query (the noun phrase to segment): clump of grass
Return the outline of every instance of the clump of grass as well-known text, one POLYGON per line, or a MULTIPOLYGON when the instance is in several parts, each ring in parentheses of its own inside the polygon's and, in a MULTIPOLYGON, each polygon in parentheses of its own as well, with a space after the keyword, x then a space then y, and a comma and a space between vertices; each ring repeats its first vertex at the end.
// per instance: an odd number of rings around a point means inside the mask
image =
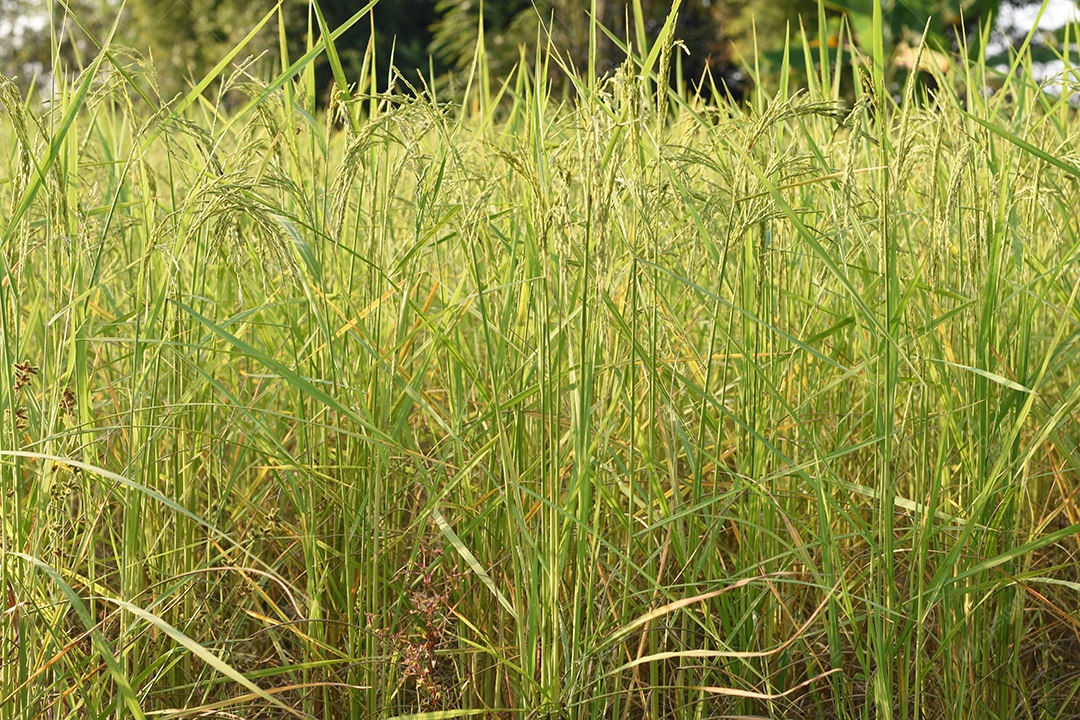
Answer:
POLYGON ((238 77, 251 102, 231 112, 201 99, 213 76, 164 108, 109 48, 43 110, 1 87, 4 215, 0 284, 1 407, 0 718, 243 715, 322 717, 1072 717, 1078 713, 1076 439, 1080 385, 1076 377, 1080 237, 1072 107, 1010 74, 990 100, 976 92, 988 71, 977 63, 939 80, 932 100, 911 84, 895 104, 870 64, 815 69, 806 92, 760 90, 745 108, 664 89, 674 40, 667 31, 611 78, 572 75, 573 101, 549 98, 545 74, 561 60, 549 47, 495 88, 479 51, 463 104, 439 105, 435 86, 418 95, 370 94, 372 70, 323 117, 316 111, 311 58, 332 48, 332 34, 266 85, 238 77), (837 76, 853 73, 854 109, 843 107, 837 76), (107 92, 89 92, 104 69, 116 71, 107 92))

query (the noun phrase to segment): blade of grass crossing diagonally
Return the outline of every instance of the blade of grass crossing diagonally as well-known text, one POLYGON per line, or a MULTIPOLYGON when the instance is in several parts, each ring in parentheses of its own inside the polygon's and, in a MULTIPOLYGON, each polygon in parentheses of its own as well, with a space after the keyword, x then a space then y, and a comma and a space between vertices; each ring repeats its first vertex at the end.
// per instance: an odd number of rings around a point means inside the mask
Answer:
POLYGON ((261 561, 242 545, 198 515, 157 491, 125 476, 77 459, 44 453, 19 450, 0 450, 0 457, 13 457, 42 460, 78 468, 97 475, 116 484, 139 492, 152 499, 176 513, 185 517, 203 528, 217 539, 235 548, 249 560, 271 570, 266 564, 261 561))
MULTIPOLYGON (((212 83, 229 65, 241 51, 245 47, 250 43, 275 14, 279 13, 281 9, 281 0, 278 0, 277 4, 267 12, 257 24, 187 93, 177 104, 170 116, 177 119, 212 83)), ((148 141, 153 139, 152 135, 148 141)))
POLYGON ((974 373, 1004 387, 1021 392, 1030 394, 1039 395, 1036 391, 998 374, 987 371, 979 368, 939 359, 932 359, 932 361, 947 365, 974 373))
POLYGON ((492 593, 503 607, 513 618, 517 619, 517 613, 515 609, 498 588, 491 577, 449 524, 438 508, 432 508, 431 513, 433 518, 441 531, 454 548, 480 580, 492 593))
MULTIPOLYGON (((24 560, 45 573, 61 591, 64 595, 85 629, 90 633, 92 643, 116 684, 124 705, 136 720, 146 720, 140 703, 128 678, 108 643, 98 630, 89 610, 77 593, 61 576, 54 568, 41 560, 25 553, 8 551, 7 555, 24 560)), ((9 699, 5 696, 1 696, 0 707, 7 705, 9 699)))
POLYGON ((1010 86, 1017 77, 1026 78, 1024 73, 1017 74, 1017 70, 1025 60, 1030 61, 1030 54, 1029 49, 1040 28, 1040 23, 1050 4, 1050 0, 1041 0, 1037 13, 1022 43, 1016 52, 1003 81, 1000 88, 993 94, 987 105, 993 113, 1000 112, 1002 104, 1009 93, 1010 86))
MULTIPOLYGON (((334 41, 334 37, 327 24, 321 5, 317 0, 313 0, 312 4, 319 27, 322 34, 328 61, 330 65, 338 90, 347 100, 351 100, 351 94, 349 90, 349 84, 346 78, 334 41)), ((353 131, 359 133, 360 126, 352 107, 348 105, 349 109, 348 114, 349 121, 353 131)))
POLYGON ((178 301, 171 301, 220 338, 224 339, 245 355, 267 366, 279 374, 287 381, 306 395, 318 400, 371 433, 375 438, 391 445, 393 441, 384 432, 359 416, 355 411, 349 408, 294 370, 236 337, 220 326, 186 305, 178 301))
MULTIPOLYGON (((117 684, 125 705, 136 719, 145 720, 145 715, 129 681, 105 640, 95 628, 95 624, 88 610, 76 591, 66 582, 56 570, 39 559, 20 552, 9 552, 8 554, 30 563, 44 572, 61 590, 85 627, 90 632, 93 643, 117 684)), ((206 664, 287 713, 300 718, 309 717, 296 711, 268 693, 193 639, 160 618, 129 602, 113 598, 107 600, 158 629, 187 649, 206 664)))
POLYGON ((257 685, 205 647, 161 618, 129 602, 113 598, 108 600, 159 630, 176 642, 186 648, 201 661, 218 672, 246 688, 262 699, 272 704, 289 715, 299 718, 311 717, 292 708, 257 685))
POLYGON ((1080 179, 1080 168, 1053 155, 1024 140, 1007 129, 995 123, 977 116, 965 110, 959 110, 962 114, 997 135, 1021 148, 1030 154, 1068 173, 1074 177, 1080 179))
POLYGON ((277 90, 298 74, 323 52, 327 42, 336 40, 360 20, 377 4, 380 0, 371 0, 361 8, 326 37, 322 39, 263 88, 262 91, 232 115, 224 124, 221 130, 222 135, 234 124, 245 117, 249 112, 262 103, 277 90))
MULTIPOLYGON (((1024 557, 1055 543, 1080 534, 1080 522, 1045 535, 1022 545, 1010 549, 947 578, 946 580, 932 589, 938 591, 956 584, 967 578, 972 577, 1016 559, 1024 557)), ((965 588, 967 592, 974 588, 965 588)))

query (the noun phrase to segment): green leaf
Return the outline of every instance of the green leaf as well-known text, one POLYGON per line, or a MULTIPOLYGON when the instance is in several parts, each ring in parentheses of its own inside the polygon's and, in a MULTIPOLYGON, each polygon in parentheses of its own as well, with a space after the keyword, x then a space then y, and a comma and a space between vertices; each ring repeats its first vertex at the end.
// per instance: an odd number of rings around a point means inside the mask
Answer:
POLYGON ((1056 157, 1049 153, 1025 141, 1005 128, 995 123, 978 117, 971 113, 961 109, 961 113, 987 129, 1042 160, 1080 179, 1080 168, 1056 157))
POLYGON ((78 88, 66 108, 63 116, 50 142, 48 153, 42 162, 38 165, 37 170, 10 217, 0 240, 0 244, 6 247, 20 221, 45 183, 45 179, 60 153, 68 132, 86 100, 91 86, 97 78, 102 63, 105 59, 120 20, 119 13, 107 38, 103 44, 102 50, 94 60, 90 67, 83 72, 78 88))
POLYGON ((473 572, 480 580, 495 596, 499 602, 516 621, 517 618, 516 611, 506 598, 499 590, 490 576, 452 528, 438 509, 433 507, 432 516, 442 532, 473 572))
POLYGON ((158 629, 177 643, 187 649, 202 662, 230 679, 246 688, 259 697, 294 717, 303 718, 311 717, 292 708, 268 693, 241 673, 205 647, 161 618, 131 603, 112 597, 109 601, 158 629))
MULTIPOLYGON (((133 717, 139 720, 145 720, 145 715, 127 676, 106 640, 97 629, 97 623, 93 620, 89 610, 78 594, 62 577, 58 571, 40 559, 24 553, 9 551, 4 554, 24 560, 44 572, 62 592, 83 626, 89 633, 93 646, 115 682, 126 707, 133 717)), ((7 706, 8 698, 3 698, 0 706, 7 706)))
POLYGON ((995 373, 975 367, 956 363, 945 360, 936 359, 932 361, 942 364, 965 370, 976 374, 997 384, 1001 385, 1010 389, 1038 396, 1037 392, 1014 381, 995 373))
POLYGON ((292 385, 308 396, 316 399, 368 431, 372 436, 392 447, 397 447, 386 434, 362 418, 354 411, 301 375, 294 370, 236 337, 220 326, 183 303, 173 300, 175 305, 186 312, 212 332, 226 341, 246 356, 270 368, 292 385))

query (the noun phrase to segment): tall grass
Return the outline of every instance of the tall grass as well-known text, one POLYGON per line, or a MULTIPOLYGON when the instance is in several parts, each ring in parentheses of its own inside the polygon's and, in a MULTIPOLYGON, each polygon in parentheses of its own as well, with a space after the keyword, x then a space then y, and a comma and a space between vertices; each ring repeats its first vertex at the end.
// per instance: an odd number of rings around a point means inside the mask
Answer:
POLYGON ((226 80, 234 110, 203 94, 227 63, 173 104, 153 104, 151 70, 108 42, 88 71, 58 84, 47 108, 0 87, 2 164, 0 530, 0 718, 211 717, 923 718, 1068 718, 1080 715, 1077 592, 1080 230, 1075 108, 1024 80, 1022 54, 994 97, 980 92, 990 71, 976 62, 939 77, 936 97, 909 83, 894 101, 881 56, 815 67, 806 92, 761 90, 745 107, 665 89, 674 53, 669 23, 654 46, 639 38, 614 78, 563 67, 572 95, 554 98, 547 78, 563 61, 542 39, 503 85, 488 76, 481 45, 460 106, 434 85, 419 94, 371 94, 374 59, 358 85, 341 73, 329 30, 314 13, 312 49, 268 84, 237 74, 226 80), (338 92, 326 113, 317 112, 311 60, 324 51, 334 66, 338 92), (857 90, 853 106, 841 102, 845 75, 857 90))

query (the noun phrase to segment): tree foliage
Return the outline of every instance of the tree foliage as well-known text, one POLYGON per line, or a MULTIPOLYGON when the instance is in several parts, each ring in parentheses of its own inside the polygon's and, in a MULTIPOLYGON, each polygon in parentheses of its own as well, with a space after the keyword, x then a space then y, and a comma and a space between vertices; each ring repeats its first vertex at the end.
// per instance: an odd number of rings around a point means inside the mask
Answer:
MULTIPOLYGON (((234 0, 128 0, 121 42, 149 54, 158 73, 159 81, 168 95, 177 92, 191 82, 199 79, 255 27, 268 10, 268 5, 234 0)), ((268 22, 247 47, 242 57, 256 57, 272 64, 277 52, 276 24, 268 22)), ((282 11, 291 22, 300 15, 300 3, 296 0, 289 0, 282 4, 282 11)))
MULTIPOLYGON (((389 82, 387 75, 391 62, 409 84, 419 87, 432 71, 438 77, 446 68, 439 58, 430 59, 431 28, 439 19, 437 5, 431 0, 394 0, 394 2, 381 2, 374 7, 370 18, 356 24, 342 35, 335 43, 346 75, 352 81, 358 78, 371 41, 373 27, 375 38, 373 48, 377 76, 376 87, 385 88, 389 82)), ((352 17, 360 5, 356 0, 320 0, 319 4, 329 25, 336 28, 352 17)), ((326 87, 332 80, 328 63, 322 62, 316 66, 316 76, 320 86, 326 87)), ((307 20, 292 27, 293 40, 301 38, 307 20)))
MULTIPOLYGON (((347 77, 357 81, 369 53, 373 53, 377 88, 387 88, 391 61, 409 84, 419 88, 429 77, 466 69, 473 59, 479 33, 483 27, 487 62, 493 77, 504 76, 521 62, 532 62, 536 43, 551 44, 561 59, 581 73, 589 61, 590 12, 594 0, 382 0, 370 15, 339 37, 335 44, 347 77)), ((160 92, 167 99, 201 77, 251 30, 273 5, 243 0, 126 0, 116 41, 152 59, 160 92)), ((817 28, 817 0, 777 3, 770 0, 683 0, 675 33, 689 53, 679 57, 685 79, 694 83, 710 73, 712 81, 738 91, 738 67, 754 57, 768 57, 768 51, 782 47, 789 31, 797 31, 801 22, 813 37, 817 28)), ((120 5, 113 0, 67 0, 53 3, 52 32, 38 0, 0 0, 0 60, 6 76, 21 75, 24 86, 34 73, 45 73, 57 57, 76 68, 95 52, 93 38, 105 36, 120 5)), ((280 67, 279 21, 286 28, 288 53, 297 57, 318 32, 309 0, 282 0, 276 17, 249 43, 237 61, 254 56, 253 74, 271 74, 280 67)), ((958 25, 936 9, 949 10, 965 6, 963 31, 974 30, 973 15, 996 8, 999 0, 916 0, 893 5, 887 17, 887 42, 912 42, 931 16, 931 37, 944 38, 958 25)), ((636 27, 632 2, 624 0, 595 0, 598 19, 614 36, 633 46, 641 32, 653 39, 670 10, 670 0, 640 0, 643 28, 636 27)), ((845 15, 858 43, 865 34, 866 4, 856 0, 825 0, 834 26, 840 13, 845 15)), ((626 57, 619 43, 602 34, 597 45, 596 72, 611 73, 626 57)), ((357 0, 319 0, 327 24, 335 28, 351 17, 361 5, 357 0)), ((325 56, 316 61, 315 74, 321 92, 333 82, 325 56)))
MULTIPOLYGON (((521 48, 532 48, 538 42, 551 44, 562 59, 581 72, 589 62, 589 49, 591 0, 506 0, 502 2, 483 2, 483 25, 488 62, 493 74, 504 75, 523 58, 527 62, 532 59, 532 52, 521 53, 521 48)), ((697 78, 707 69, 722 74, 736 64, 729 27, 732 20, 738 16, 740 1, 688 0, 682 3, 675 35, 683 41, 690 53, 683 63, 687 77, 697 78)), ((437 6, 441 17, 435 28, 432 48, 453 67, 464 68, 471 61, 481 25, 481 0, 441 0, 437 6)), ((632 47, 637 36, 631 4, 614 0, 596 0, 597 18, 613 35, 632 47)), ((641 0, 645 34, 651 41, 659 31, 671 8, 670 0, 641 0)), ((625 58, 625 53, 616 42, 602 34, 598 42, 596 71, 601 74, 613 72, 625 58)))

